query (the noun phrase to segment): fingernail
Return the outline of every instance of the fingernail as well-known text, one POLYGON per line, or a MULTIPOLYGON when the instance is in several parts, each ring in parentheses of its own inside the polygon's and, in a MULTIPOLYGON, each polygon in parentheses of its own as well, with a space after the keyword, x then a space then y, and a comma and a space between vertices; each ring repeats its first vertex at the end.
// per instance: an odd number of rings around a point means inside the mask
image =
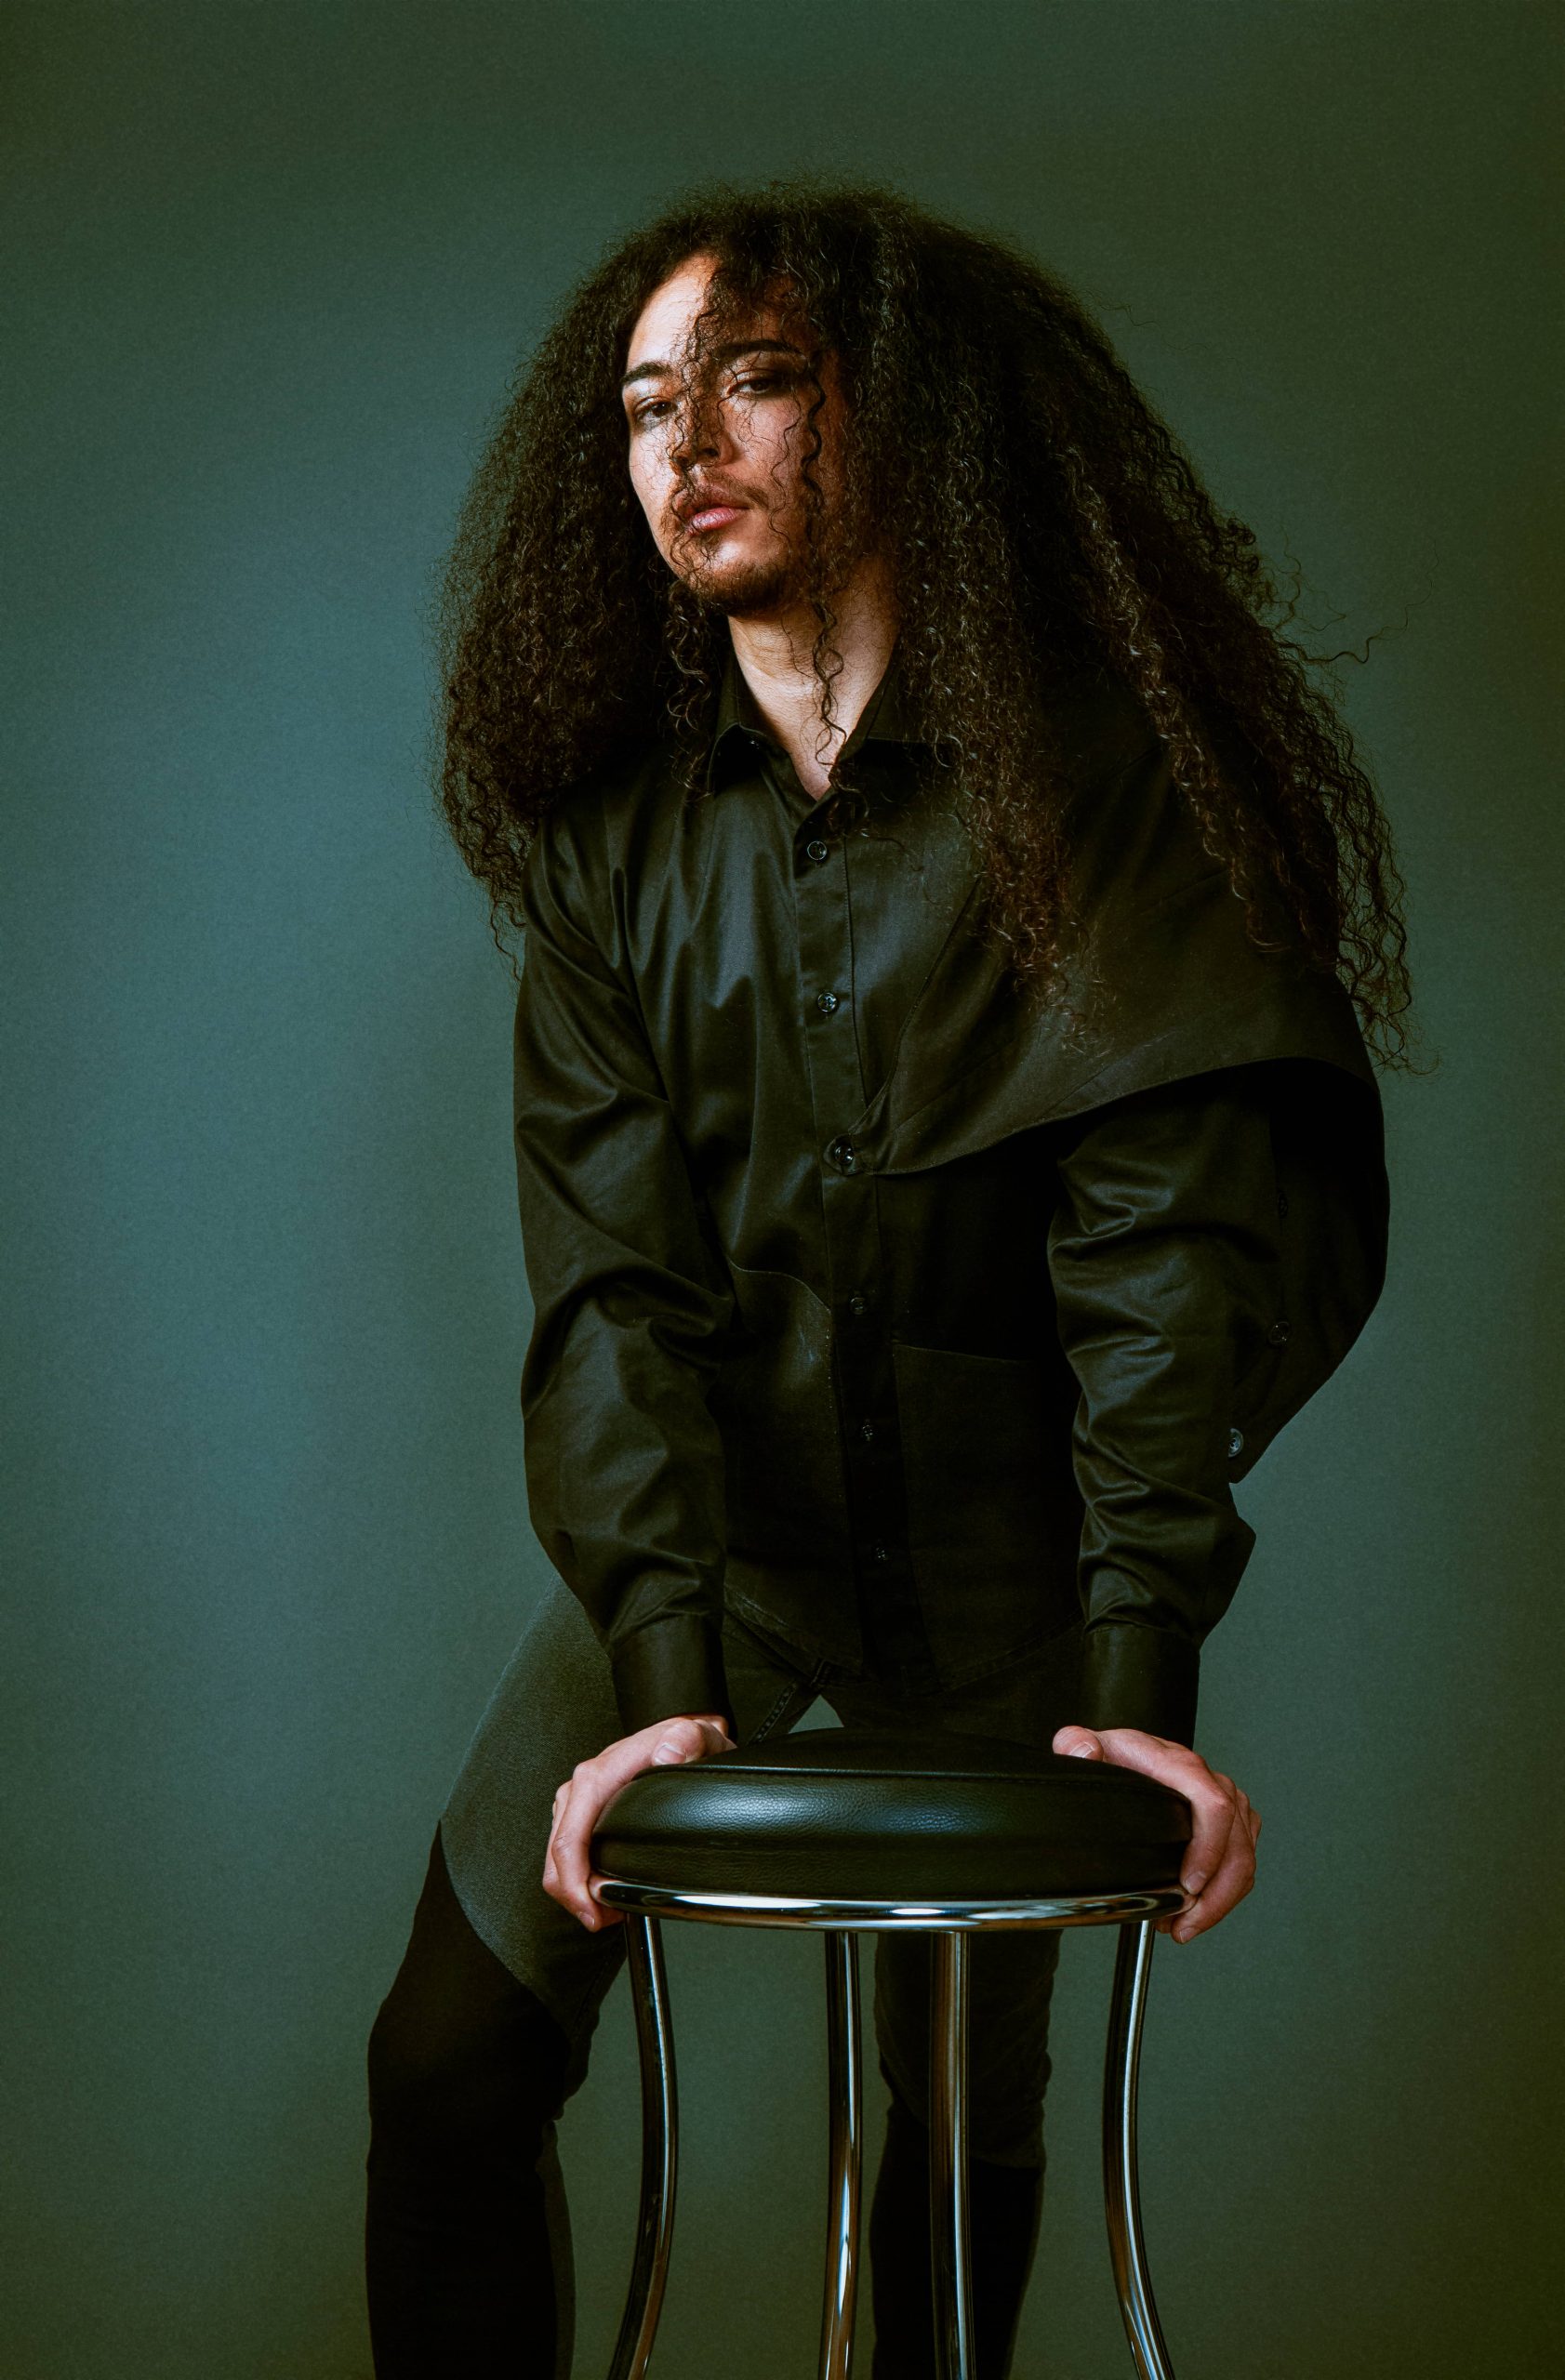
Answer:
POLYGON ((685 1759, 683 1752, 676 1747, 666 1745, 657 1747, 654 1754, 654 1762, 658 1765, 666 1765, 682 1762, 685 1759))
POLYGON ((1199 1895, 1209 1880, 1207 1872, 1197 1871, 1181 1879, 1182 1888, 1192 1896, 1199 1895))

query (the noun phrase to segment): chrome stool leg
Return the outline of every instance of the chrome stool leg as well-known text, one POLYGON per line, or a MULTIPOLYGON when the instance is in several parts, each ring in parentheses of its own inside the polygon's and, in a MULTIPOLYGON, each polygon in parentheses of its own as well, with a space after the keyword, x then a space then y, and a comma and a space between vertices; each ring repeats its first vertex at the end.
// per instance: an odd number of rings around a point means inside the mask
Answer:
POLYGON ((862 2074, 858 1940, 855 1933, 842 1929, 824 1934, 829 2021, 829 2089, 830 2126, 827 2283, 821 2330, 820 2380, 850 2380, 855 2308, 862 2174, 862 2074))
POLYGON ((643 2096, 643 2149, 638 2233, 632 2272, 609 2380, 642 2380, 649 2363, 666 2285, 674 2215, 678 2141, 676 2073, 666 1977, 658 1923, 654 1919, 634 1914, 627 1919, 643 2096))
POLYGON ((1174 2380, 1153 2298, 1142 2233, 1137 2175, 1136 2102, 1140 2043, 1156 1930, 1155 1921, 1121 1926, 1111 2002, 1103 2109, 1103 2146, 1106 2208, 1114 2278, 1123 2320, 1139 2380, 1174 2380))
POLYGON ((967 2091, 966 2087, 968 1938, 966 1932, 946 1931, 934 1936, 934 1987, 932 1996, 931 2082, 932 2194, 931 2217, 933 2294, 935 2337, 935 2369, 940 2380, 973 2380, 973 2328, 968 2198, 967 2091))

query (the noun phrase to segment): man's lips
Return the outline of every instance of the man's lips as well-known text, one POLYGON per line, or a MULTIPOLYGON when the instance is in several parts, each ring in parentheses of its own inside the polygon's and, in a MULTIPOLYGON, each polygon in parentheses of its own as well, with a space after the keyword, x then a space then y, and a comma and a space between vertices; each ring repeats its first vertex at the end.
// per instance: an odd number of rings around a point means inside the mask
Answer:
POLYGON ((723 528, 736 518, 745 507, 729 499, 715 497, 699 497, 677 502, 675 509, 683 526, 697 534, 705 534, 723 528))

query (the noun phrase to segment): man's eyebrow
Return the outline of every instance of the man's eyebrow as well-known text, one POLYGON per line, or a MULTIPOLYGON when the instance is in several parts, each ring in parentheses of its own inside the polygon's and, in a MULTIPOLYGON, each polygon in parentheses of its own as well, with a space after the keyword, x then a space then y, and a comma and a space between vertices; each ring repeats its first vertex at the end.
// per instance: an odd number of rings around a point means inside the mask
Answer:
MULTIPOLYGON (((712 360, 720 364, 730 363, 744 355, 765 353, 784 354, 802 361, 802 351, 789 342, 774 339, 756 338, 730 341, 711 350, 712 360)), ((677 368, 667 361, 646 360, 631 367, 622 378, 622 391, 640 380, 657 377, 672 373, 677 368)))

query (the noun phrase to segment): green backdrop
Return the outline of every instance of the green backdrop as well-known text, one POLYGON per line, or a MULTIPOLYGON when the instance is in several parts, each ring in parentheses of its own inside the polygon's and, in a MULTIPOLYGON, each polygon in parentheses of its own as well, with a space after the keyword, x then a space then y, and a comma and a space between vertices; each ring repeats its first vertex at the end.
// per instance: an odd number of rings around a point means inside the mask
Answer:
MULTIPOLYGON (((1145 2101, 1146 2215, 1179 2369, 1210 2380, 1541 2373, 1555 2153, 1557 1391, 1558 707, 1547 701, 1551 298, 1560 9, 1504 0, 1070 0, 1068 5, 660 6, 25 0, 7 33, 7 1507, 4 2370, 22 2380, 355 2380, 370 2369, 359 2294, 364 2038, 400 1954, 437 1809, 544 1570, 524 1520, 515 1383, 526 1326, 509 1141, 510 979, 428 796, 428 602, 461 487, 512 364, 603 243, 690 177, 821 168, 875 177, 1021 240, 1078 284, 1221 496, 1306 572, 1307 641, 1349 650, 1344 697, 1399 835, 1432 1073, 1388 1089, 1396 1229, 1388 1292, 1359 1349, 1243 1491, 1261 1544, 1206 1665, 1202 1743, 1267 1814, 1263 1886, 1220 1934, 1158 1960, 1145 2101)), ((683 2380, 789 2380, 814 2367, 825 2175, 817 1947, 701 1934, 673 1944, 688 2109, 681 2232, 661 2364, 683 2380)), ((1050 2210, 1018 2373, 1090 2380, 1128 2371, 1102 2240, 1094 2109, 1107 1941, 1077 1940, 1061 1988, 1050 2210)), ((630 2010, 617 1991, 564 2137, 582 2279, 581 2374, 603 2370, 630 2240, 635 2134, 630 2010)))

